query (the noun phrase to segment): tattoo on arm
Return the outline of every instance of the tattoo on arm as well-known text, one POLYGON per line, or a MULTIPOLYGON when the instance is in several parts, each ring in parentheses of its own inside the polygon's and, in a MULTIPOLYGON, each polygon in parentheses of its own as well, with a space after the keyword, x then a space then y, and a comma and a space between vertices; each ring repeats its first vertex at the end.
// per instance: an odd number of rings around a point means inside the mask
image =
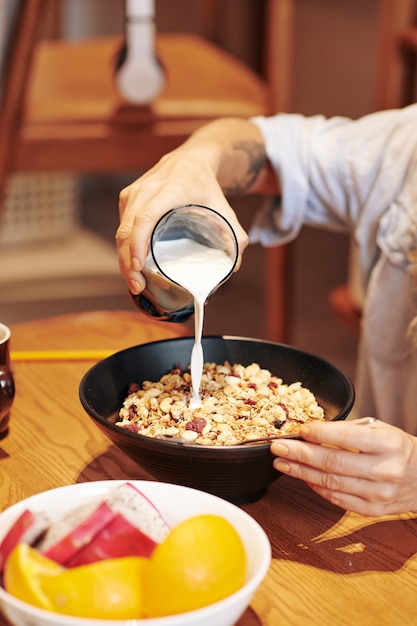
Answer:
POLYGON ((265 165, 267 160, 264 146, 254 141, 242 142, 236 143, 233 147, 234 152, 243 152, 246 157, 247 163, 247 167, 245 172, 241 174, 233 180, 232 179, 224 190, 227 195, 238 195, 244 193, 253 185, 262 169, 265 165))

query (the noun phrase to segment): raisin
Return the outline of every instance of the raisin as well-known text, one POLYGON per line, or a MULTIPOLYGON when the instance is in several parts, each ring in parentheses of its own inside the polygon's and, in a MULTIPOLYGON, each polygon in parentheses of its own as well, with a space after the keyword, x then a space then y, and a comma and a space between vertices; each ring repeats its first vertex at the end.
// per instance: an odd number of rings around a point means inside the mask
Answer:
POLYGON ((186 424, 185 429, 187 430, 191 430, 201 434, 203 430, 204 427, 206 426, 207 422, 204 418, 196 418, 186 424))
POLYGON ((124 425, 123 427, 124 429, 132 432, 137 433, 139 429, 137 424, 135 423, 131 423, 127 425, 124 425))
POLYGON ((136 405, 133 405, 133 404, 129 406, 129 419, 131 419, 131 420, 135 418, 137 414, 137 409, 136 405))

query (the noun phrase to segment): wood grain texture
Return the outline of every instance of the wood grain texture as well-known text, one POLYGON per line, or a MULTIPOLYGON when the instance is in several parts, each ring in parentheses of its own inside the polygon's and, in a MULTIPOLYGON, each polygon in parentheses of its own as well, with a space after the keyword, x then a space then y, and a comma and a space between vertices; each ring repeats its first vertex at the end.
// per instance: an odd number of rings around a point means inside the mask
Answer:
MULTIPOLYGON (((273 558, 269 573, 254 597, 251 606, 239 620, 238 626, 353 626, 391 626, 417 623, 415 592, 417 581, 417 522, 413 514, 375 518, 368 518, 346 512, 324 501, 304 484, 289 477, 282 477, 273 483, 262 500, 243 506, 263 527, 271 540, 273 558)), ((22 499, 40 491, 63 485, 92 480, 113 479, 151 479, 145 472, 112 444, 87 417, 78 399, 78 387, 81 377, 90 366, 89 362, 19 362, 14 365, 17 392, 9 435, 0 444, 0 509, 5 508, 22 499)), ((122 312, 91 313, 64 316, 17 325, 12 330, 13 349, 87 349, 108 348, 118 350, 143 342, 186 334, 181 326, 152 321, 139 313, 122 312)), ((0 616, 0 626, 6 626, 6 620, 0 616)))

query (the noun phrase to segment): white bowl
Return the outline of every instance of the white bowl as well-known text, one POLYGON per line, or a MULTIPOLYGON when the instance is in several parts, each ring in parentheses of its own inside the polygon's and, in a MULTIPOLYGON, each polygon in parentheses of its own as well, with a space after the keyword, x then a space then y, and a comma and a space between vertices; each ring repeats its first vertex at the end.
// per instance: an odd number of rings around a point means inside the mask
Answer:
MULTIPOLYGON (((0 608, 14 626, 104 626, 147 626, 231 626, 236 623, 250 603, 254 593, 267 573, 271 558, 271 547, 266 534, 257 522, 245 512, 229 502, 210 494, 186 487, 160 482, 131 480, 130 482, 138 487, 157 506, 168 523, 172 526, 192 516, 207 513, 222 515, 233 525, 240 535, 245 547, 248 561, 248 575, 246 583, 241 589, 224 599, 201 609, 167 617, 132 620, 100 620, 67 616, 40 609, 19 600, 0 588, 0 608)), ((12 506, 0 514, 0 542, 16 518, 26 509, 33 511, 44 511, 53 519, 58 517, 77 506, 91 501, 103 499, 115 485, 127 482, 126 481, 101 481, 77 484, 54 489, 35 495, 12 506)))

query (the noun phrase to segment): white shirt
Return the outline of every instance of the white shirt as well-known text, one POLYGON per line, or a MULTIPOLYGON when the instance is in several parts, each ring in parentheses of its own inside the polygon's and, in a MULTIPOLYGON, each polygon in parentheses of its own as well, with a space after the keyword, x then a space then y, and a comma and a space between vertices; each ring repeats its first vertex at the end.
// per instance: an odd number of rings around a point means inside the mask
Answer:
POLYGON ((417 277, 414 284, 409 273, 410 265, 409 252, 417 249, 417 104, 403 109, 375 113, 355 121, 339 117, 328 119, 318 116, 308 118, 295 114, 281 114, 271 117, 258 117, 253 120, 261 130, 265 139, 267 154, 280 182, 283 197, 268 204, 256 217, 250 233, 251 241, 269 245, 290 241, 296 237, 301 227, 306 224, 352 234, 358 249, 361 282, 365 296, 356 386, 358 416, 372 415, 400 427, 417 436, 417 342, 413 345, 407 333, 410 322, 417 314, 417 277))

